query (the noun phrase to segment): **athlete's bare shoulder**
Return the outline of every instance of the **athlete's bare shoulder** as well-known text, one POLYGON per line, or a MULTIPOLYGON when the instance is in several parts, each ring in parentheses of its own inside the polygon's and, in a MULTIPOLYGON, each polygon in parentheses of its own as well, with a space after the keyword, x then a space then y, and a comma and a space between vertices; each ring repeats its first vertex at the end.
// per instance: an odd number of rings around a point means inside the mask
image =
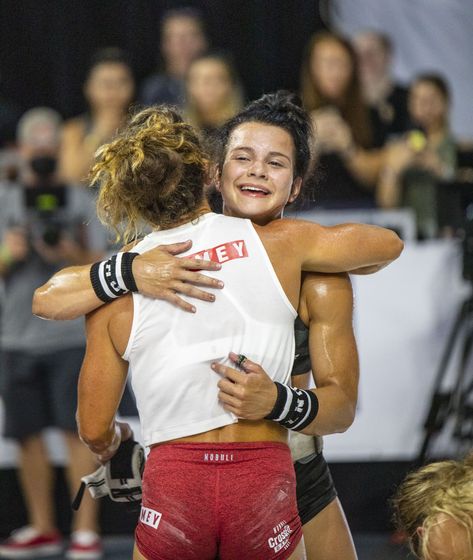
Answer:
POLYGON ((273 221, 264 226, 255 225, 255 228, 270 232, 282 232, 280 231, 291 232, 304 231, 308 229, 313 229, 315 233, 318 230, 322 231, 326 228, 315 222, 310 221, 301 219, 289 218, 281 218, 273 221))
POLYGON ((86 317, 87 333, 88 337, 97 336, 100 332, 100 337, 107 332, 117 350, 121 355, 125 351, 131 329, 133 318, 133 303, 131 293, 117 299, 112 302, 102 306, 90 313, 86 317))
POLYGON ((338 313, 340 309, 351 309, 353 306, 353 293, 350 278, 347 273, 315 273, 304 273, 302 280, 301 294, 298 312, 305 324, 308 324, 309 318, 314 319, 318 317, 322 318, 338 313))
POLYGON ((274 220, 266 225, 262 226, 253 224, 259 236, 264 240, 270 241, 274 239, 281 243, 282 239, 286 240, 287 244, 297 248, 306 237, 309 231, 312 240, 316 237, 318 233, 322 233, 325 229, 319 224, 303 220, 288 218, 274 220))

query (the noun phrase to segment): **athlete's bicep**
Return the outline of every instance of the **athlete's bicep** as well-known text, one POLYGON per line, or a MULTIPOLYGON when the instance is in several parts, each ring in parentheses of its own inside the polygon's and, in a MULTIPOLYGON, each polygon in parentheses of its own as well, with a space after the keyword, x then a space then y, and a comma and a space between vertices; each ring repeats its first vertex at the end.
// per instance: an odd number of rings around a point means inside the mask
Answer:
POLYGON ((309 344, 312 368, 315 382, 318 388, 330 385, 334 385, 340 388, 351 401, 356 402, 359 373, 358 355, 353 327, 353 295, 350 281, 347 274, 338 275, 317 275, 316 280, 312 282, 309 276, 306 280, 303 289, 306 296, 310 322, 309 339, 309 344))
POLYGON ((345 224, 329 227, 325 227, 307 222, 302 222, 295 237, 298 249, 302 251, 301 256, 302 269, 307 271, 334 272, 350 271, 363 267, 389 263, 400 255, 403 245, 396 233, 384 228, 363 224, 345 224))
POLYGON ((114 346, 109 332, 110 310, 110 304, 86 316, 87 343, 85 356, 80 374, 78 390, 78 406, 77 417, 80 428, 81 435, 87 435, 88 440, 98 440, 109 428, 114 419, 125 387, 128 368, 128 363, 121 358, 114 346))

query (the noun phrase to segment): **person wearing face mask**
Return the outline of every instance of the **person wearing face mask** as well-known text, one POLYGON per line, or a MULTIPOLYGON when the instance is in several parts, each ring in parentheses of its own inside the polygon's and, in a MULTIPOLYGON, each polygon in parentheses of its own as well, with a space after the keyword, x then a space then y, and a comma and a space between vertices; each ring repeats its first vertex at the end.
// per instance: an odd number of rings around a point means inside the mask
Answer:
MULTIPOLYGON (((19 447, 19 476, 28 516, 28 526, 20 529, 0 547, 0 557, 36 558, 62 551, 62 539, 56 527, 54 512, 54 481, 53 472, 42 437, 42 430, 51 426, 59 428, 63 434, 69 457, 68 475, 72 491, 76 490, 79 478, 95 467, 92 455, 85 450, 79 440, 75 424, 76 393, 75 388, 84 351, 84 336, 81 321, 72 321, 63 325, 41 321, 31 314, 31 301, 37 282, 66 265, 82 264, 103 253, 107 242, 104 232, 97 221, 93 222, 94 210, 92 200, 86 191, 62 184, 56 172, 60 141, 61 117, 50 108, 37 108, 29 111, 20 119, 17 134, 20 156, 22 163, 18 184, 2 185, 0 213, 0 270, 5 290, 1 330, 1 361, 0 394, 4 404, 5 414, 4 436, 17 442, 19 447)), ((73 519, 71 543, 67 552, 67 559, 96 559, 102 556, 95 503, 90 499, 73 519)))

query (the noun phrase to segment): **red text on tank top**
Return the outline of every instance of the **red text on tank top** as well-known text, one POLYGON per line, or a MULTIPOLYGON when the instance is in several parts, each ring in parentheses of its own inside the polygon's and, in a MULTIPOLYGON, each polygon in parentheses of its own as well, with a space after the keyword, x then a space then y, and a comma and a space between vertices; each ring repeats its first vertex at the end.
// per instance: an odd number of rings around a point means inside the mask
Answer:
POLYGON ((248 257, 248 253, 244 239, 224 243, 212 248, 208 249, 186 256, 186 258, 201 258, 199 259, 214 261, 219 263, 223 263, 235 259, 248 257))

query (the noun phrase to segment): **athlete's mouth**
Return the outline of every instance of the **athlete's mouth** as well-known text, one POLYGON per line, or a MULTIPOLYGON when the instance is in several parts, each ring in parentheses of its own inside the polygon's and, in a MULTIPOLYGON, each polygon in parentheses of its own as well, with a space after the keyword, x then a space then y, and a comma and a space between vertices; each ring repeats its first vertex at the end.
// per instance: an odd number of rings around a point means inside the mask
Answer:
POLYGON ((266 196, 272 193, 270 193, 269 189, 268 189, 259 185, 245 184, 242 185, 238 185, 241 192, 246 194, 250 196, 266 196))

